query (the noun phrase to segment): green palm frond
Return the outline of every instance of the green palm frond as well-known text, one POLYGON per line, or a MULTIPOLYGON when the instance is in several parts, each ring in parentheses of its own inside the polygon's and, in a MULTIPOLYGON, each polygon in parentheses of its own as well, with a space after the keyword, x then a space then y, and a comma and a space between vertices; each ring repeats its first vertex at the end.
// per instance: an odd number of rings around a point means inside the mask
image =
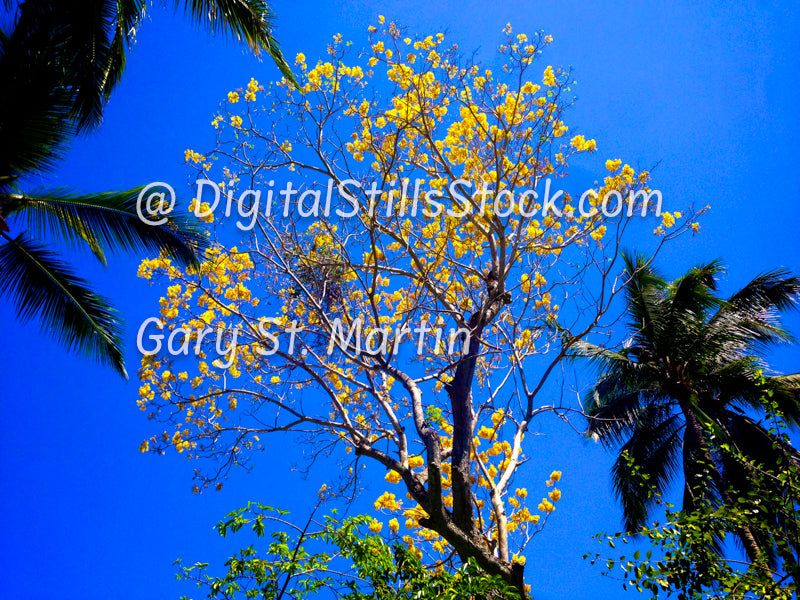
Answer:
POLYGON ((614 351, 601 346, 584 341, 577 341, 572 344, 570 358, 591 358, 599 364, 601 369, 606 368, 618 363, 626 362, 630 362, 630 358, 622 351, 614 351))
POLYGON ((639 426, 634 433, 620 449, 620 453, 612 468, 612 480, 615 492, 622 501, 625 524, 628 531, 635 531, 646 524, 648 514, 656 499, 652 494, 652 488, 664 493, 680 470, 681 464, 681 431, 684 426, 683 422, 676 414, 665 418, 662 410, 645 410, 640 413, 639 426))
POLYGON ((662 327, 664 328, 662 352, 675 360, 683 362, 695 360, 695 356, 690 350, 694 340, 700 337, 710 311, 718 309, 723 302, 713 294, 717 290, 716 276, 725 271, 718 260, 694 268, 667 286, 661 301, 664 309, 662 327))
POLYGON ((642 255, 623 252, 622 255, 626 273, 630 279, 625 289, 627 308, 628 326, 635 334, 637 345, 655 350, 652 345, 658 342, 661 336, 658 329, 663 322, 659 314, 659 295, 667 286, 666 281, 655 271, 648 258, 642 255))
POLYGON ((100 125, 104 101, 102 93, 110 60, 111 34, 116 13, 116 3, 112 0, 96 0, 89 2, 54 2, 50 0, 28 0, 18 6, 16 23, 11 37, 18 41, 17 47, 20 51, 14 54, 13 61, 18 68, 31 71, 32 77, 46 81, 54 80, 57 87, 70 98, 68 118, 80 131, 87 131, 100 125))
MULTIPOLYGON (((73 243, 86 243, 103 262, 105 252, 148 252, 152 254, 164 253, 181 265, 195 267, 199 266, 200 258, 208 245, 208 239, 187 215, 180 213, 170 213, 168 222, 159 226, 148 225, 138 217, 137 204, 139 195, 144 188, 140 187, 126 191, 81 195, 63 189, 42 190, 29 195, 16 195, 7 215, 21 217, 32 231, 48 231, 53 237, 73 243)), ((0 205, 4 199, 0 194, 0 205)))
POLYGON ((106 101, 110 98, 111 93, 121 79, 126 63, 126 49, 133 44, 135 33, 146 12, 147 3, 143 0, 113 0, 116 7, 116 13, 113 25, 113 36, 110 42, 110 48, 106 70, 106 77, 102 93, 106 101))
POLYGON ((266 51, 278 67, 284 77, 296 87, 299 85, 289 65, 283 56, 276 40, 273 35, 275 15, 267 3, 260 0, 175 0, 176 7, 182 5, 197 23, 205 26, 213 33, 232 34, 235 39, 245 42, 256 54, 266 51))
POLYGON ((0 294, 9 297, 16 306, 19 320, 26 322, 35 318, 41 321, 42 328, 70 351, 74 350, 99 362, 111 366, 126 378, 121 338, 120 318, 104 298, 91 291, 84 280, 80 278, 53 253, 36 241, 21 233, 14 240, 4 235, 6 242, 0 246, 0 294))
POLYGON ((800 290, 800 278, 793 276, 787 270, 774 270, 759 275, 729 299, 729 305, 737 307, 761 307, 765 309, 773 308, 779 311, 785 311, 797 308, 796 298, 800 290))
POLYGON ((704 315, 710 310, 719 306, 722 301, 713 294, 717 289, 716 276, 725 272, 719 260, 701 265, 695 267, 668 286, 669 292, 670 315, 678 315, 682 313, 691 313, 697 315, 704 315))
POLYGON ((586 410, 589 423, 587 432, 591 437, 595 438, 608 448, 618 447, 632 436, 636 436, 641 427, 648 427, 656 415, 666 419, 675 412, 675 407, 659 390, 637 389, 617 384, 610 376, 598 383, 590 393, 594 398, 586 397, 586 410))
POLYGON ((707 340, 713 343, 727 340, 730 346, 743 352, 748 351, 762 353, 770 349, 773 345, 792 341, 792 336, 778 324, 778 312, 798 308, 797 300, 800 293, 800 279, 793 277, 786 271, 776 270, 758 276, 730 298, 709 321, 707 340))
POLYGON ((65 155, 69 140, 75 132, 75 128, 69 117, 72 105, 71 93, 60 84, 62 73, 53 67, 61 47, 52 40, 31 39, 17 27, 10 35, 0 31, 0 136, 4 142, 0 146, 0 189, 10 189, 11 184, 21 175, 31 173, 45 173, 51 171, 65 155), (37 44, 33 52, 27 45, 32 43, 37 44))
POLYGON ((117 2, 113 0, 95 0, 91 2, 65 3, 58 4, 67 6, 60 15, 68 29, 65 33, 70 51, 67 78, 68 84, 73 92, 73 114, 80 132, 93 130, 101 124, 106 100, 107 82, 109 75, 109 68, 121 69, 124 55, 124 47, 112 44, 114 25, 117 15, 117 2), (113 55, 115 51, 122 54, 113 55))

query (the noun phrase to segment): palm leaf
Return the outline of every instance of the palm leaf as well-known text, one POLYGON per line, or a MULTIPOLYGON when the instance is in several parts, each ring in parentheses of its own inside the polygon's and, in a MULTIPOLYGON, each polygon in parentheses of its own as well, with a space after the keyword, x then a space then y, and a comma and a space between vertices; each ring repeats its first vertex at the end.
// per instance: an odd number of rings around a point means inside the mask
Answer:
POLYGON ((700 335, 705 325, 709 311, 719 308, 723 301, 716 297, 713 292, 717 289, 715 276, 724 271, 718 260, 692 268, 687 273, 668 285, 663 301, 665 310, 661 327, 663 333, 661 341, 661 352, 672 359, 682 363, 695 360, 696 356, 690 351, 692 344, 700 335))
POLYGON ((800 289, 800 279, 790 276, 787 271, 776 270, 758 276, 728 300, 709 321, 706 340, 710 343, 726 342, 733 351, 762 353, 770 349, 773 345, 792 341, 792 337, 787 331, 780 327, 777 318, 777 311, 784 311, 797 308, 800 289))
POLYGON ((144 17, 146 10, 146 3, 142 0, 115 0, 116 12, 113 26, 114 30, 112 39, 110 43, 110 50, 106 67, 106 78, 104 84, 103 95, 106 101, 110 98, 111 93, 120 80, 126 64, 126 49, 133 44, 136 29, 144 17))
POLYGON ((23 174, 49 172, 63 158, 68 146, 68 141, 75 131, 74 125, 69 118, 72 102, 71 93, 61 85, 61 72, 54 67, 61 48, 57 42, 36 32, 24 32, 28 12, 22 11, 17 28, 9 35, 0 31, 0 136, 4 142, 0 146, 0 188, 9 189, 11 184, 23 174), (35 51, 30 49, 29 44, 34 44, 35 51))
POLYGON ((660 338, 660 322, 659 295, 667 287, 667 283, 655 270, 650 263, 650 259, 640 254, 623 252, 622 256, 629 279, 625 288, 627 307, 627 315, 629 319, 629 328, 635 332, 634 338, 638 345, 655 352, 657 344, 660 338))
POLYGON ((798 308, 798 295, 800 291, 800 278, 793 276, 786 270, 774 270, 759 275, 729 299, 729 304, 733 306, 759 306, 765 309, 773 308, 782 311, 798 308))
POLYGON ((666 418, 661 410, 645 410, 640 412, 639 425, 635 432, 621 448, 620 453, 612 469, 612 479, 615 492, 622 504, 625 524, 628 531, 635 531, 646 524, 647 516, 656 499, 652 494, 653 489, 663 493, 680 470, 681 442, 680 432, 684 426, 678 415, 673 415, 666 418))
POLYGON ((145 223, 138 217, 137 206, 139 195, 144 188, 139 187, 123 192, 110 192, 88 195, 78 195, 64 189, 43 190, 30 195, 19 195, 8 215, 22 217, 33 231, 49 231, 52 236, 73 243, 86 243, 104 261, 104 252, 136 252, 143 251, 155 254, 164 253, 182 265, 198 267, 200 257, 208 245, 208 239, 187 215, 180 213, 170 213, 168 222, 157 227, 145 223))
POLYGON ((273 35, 275 15, 267 3, 260 0, 189 0, 183 1, 175 0, 176 7, 182 4, 191 17, 198 23, 205 26, 213 33, 231 33, 239 42, 243 41, 257 54, 264 50, 270 55, 285 78, 295 86, 299 86, 273 35))
POLYGON ((608 368, 620 362, 630 362, 630 360, 625 354, 588 342, 579 340, 574 342, 571 347, 573 352, 569 357, 573 359, 581 357, 593 359, 596 363, 600 365, 600 369, 608 368))
POLYGON ((69 350, 74 350, 99 362, 111 366, 126 378, 121 340, 120 317, 109 305, 106 299, 90 290, 86 281, 76 276, 72 270, 38 242, 21 234, 14 239, 3 236, 7 240, 0 248, 0 293, 10 298, 16 306, 19 320, 26 322, 36 318, 41 321, 42 328, 69 350))
POLYGON ((124 57, 124 48, 112 44, 112 37, 117 16, 117 2, 113 0, 86 0, 78 3, 57 3, 66 6, 61 15, 68 27, 66 50, 64 58, 67 63, 66 82, 73 92, 73 115, 78 125, 79 132, 91 131, 101 124, 106 100, 107 82, 110 67, 120 70, 123 60, 118 53, 121 51, 124 57))
POLYGON ((70 99, 69 119, 74 122, 80 132, 90 131, 101 125, 104 106, 113 85, 118 81, 124 65, 126 33, 119 30, 129 25, 136 17, 130 13, 142 3, 135 2, 133 6, 120 0, 85 0, 81 2, 54 2, 50 0, 28 0, 19 7, 19 18, 13 35, 21 39, 28 58, 20 61, 25 65, 41 48, 49 48, 50 60, 45 67, 57 78, 57 86, 68 94, 70 99))

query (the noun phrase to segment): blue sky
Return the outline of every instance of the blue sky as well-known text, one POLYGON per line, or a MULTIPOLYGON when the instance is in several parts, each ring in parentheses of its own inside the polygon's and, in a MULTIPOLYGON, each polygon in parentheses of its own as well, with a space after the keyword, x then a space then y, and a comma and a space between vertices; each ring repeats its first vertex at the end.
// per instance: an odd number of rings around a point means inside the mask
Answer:
MULTIPOLYGON (((516 33, 543 30, 555 37, 541 63, 574 67, 578 102, 567 119, 572 129, 596 138, 602 158, 619 158, 645 168, 659 162, 654 181, 671 210, 712 205, 699 234, 664 251, 659 265, 670 278, 698 262, 720 257, 730 266, 721 291, 730 294, 762 270, 783 267, 800 273, 797 218, 800 171, 796 165, 800 123, 796 99, 800 83, 800 14, 778 2, 643 3, 551 2, 344 2, 275 2, 281 42, 288 58, 302 51, 313 64, 334 33, 364 44, 366 26, 382 14, 406 24, 413 34, 445 32, 465 51, 479 50, 479 58, 490 64, 504 24, 511 22, 516 33)), ((4 428, 0 441, 0 565, 4 598, 175 598, 194 590, 173 580, 172 560, 221 562, 236 546, 236 538, 219 539, 211 528, 225 513, 253 500, 293 510, 302 519, 326 474, 317 469, 305 482, 290 466, 301 458, 289 444, 276 444, 275 454, 257 456, 253 473, 235 473, 221 493, 190 494, 193 465, 181 457, 141 455, 136 447, 155 430, 136 406, 138 384, 64 352, 32 326, 18 326, 10 306, 0 302, 0 361, 6 374, 1 390, 4 428)), ((159 5, 142 27, 125 78, 108 106, 101 131, 77 142, 53 183, 87 191, 128 188, 161 179, 181 188, 190 174, 182 159, 186 147, 202 151, 213 144, 212 114, 228 90, 277 77, 274 65, 256 61, 231 42, 215 39, 159 5)), ((529 551, 527 572, 537 598, 624 597, 618 583, 603 578, 579 557, 594 546, 590 534, 619 528, 620 513, 610 496, 609 456, 553 422, 544 421, 527 454, 534 456, 529 489, 539 489, 553 467, 564 471, 564 497, 546 530, 529 551)), ((83 270, 126 316, 127 370, 135 374, 139 358, 135 349, 136 327, 156 312, 159 290, 136 278, 137 260, 120 256, 106 271, 84 258, 77 259, 83 270)), ((783 372, 799 371, 800 348, 792 346, 771 357, 774 368, 783 372)), ((800 319, 794 314, 786 323, 800 334, 800 319)), ((381 488, 374 486, 364 498, 371 501, 381 488)))

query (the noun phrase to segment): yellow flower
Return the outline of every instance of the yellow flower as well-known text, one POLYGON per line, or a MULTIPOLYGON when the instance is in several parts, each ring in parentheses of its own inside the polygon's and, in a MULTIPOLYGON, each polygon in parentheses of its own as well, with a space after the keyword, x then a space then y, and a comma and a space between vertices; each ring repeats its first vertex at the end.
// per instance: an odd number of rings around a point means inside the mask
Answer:
POLYGON ((391 531, 391 532, 396 534, 399 530, 399 524, 398 519, 394 518, 389 521, 389 527, 391 531))
POLYGON ((499 409, 493 413, 491 417, 492 423, 496 426, 500 425, 504 421, 505 417, 505 413, 503 409, 499 409))
POLYGON ((302 53, 298 53, 295 60, 295 64, 299 64, 304 63, 306 62, 306 58, 304 54, 302 53))
POLYGON ((485 426, 482 426, 478 433, 478 437, 489 440, 493 440, 496 437, 497 433, 494 429, 489 428, 485 426))
POLYGON ((421 456, 417 455, 409 458, 409 468, 417 468, 423 466, 424 460, 421 456))
POLYGON ((401 479, 400 474, 396 471, 392 470, 385 476, 385 480, 390 483, 395 483, 393 484, 399 483, 401 479))
POLYGON ((583 135, 577 135, 571 139, 570 145, 578 151, 587 151, 591 152, 595 151, 597 147, 595 140, 586 140, 583 135))
POLYGON ((553 71, 552 66, 547 66, 544 72, 543 77, 543 83, 548 86, 551 87, 555 86, 556 84, 555 76, 553 71))
POLYGON ((605 162, 606 169, 610 172, 613 172, 617 170, 621 167, 622 163, 621 159, 612 160, 610 159, 605 162))
POLYGON ((374 506, 375 510, 379 510, 383 508, 387 509, 391 511, 396 511, 401 509, 401 504, 395 499, 395 495, 388 492, 385 492, 375 501, 374 506))
POLYGON ((602 225, 590 234, 590 237, 596 241, 598 241, 603 238, 605 234, 607 229, 605 225, 602 225))
POLYGON ((515 492, 516 495, 522 498, 526 497, 528 492, 526 488, 517 488, 515 492))
POLYGON ((369 526, 369 531, 372 533, 376 533, 374 534, 380 533, 383 524, 377 520, 373 519, 370 523, 369 526))
POLYGON ((239 116, 233 116, 231 119, 231 124, 236 128, 241 128, 242 124, 242 118, 239 116))
POLYGON ((549 513, 555 511, 555 506, 547 499, 543 499, 541 503, 537 506, 539 511, 549 513))
POLYGON ((237 103, 239 100, 239 94, 236 92, 233 91, 229 92, 227 96, 230 103, 237 103))
POLYGON ((185 150, 185 161, 189 163, 190 159, 193 163, 197 164, 202 161, 205 160, 205 156, 190 149, 185 150))
POLYGON ((667 228, 671 228, 675 223, 675 219, 673 215, 668 212, 663 212, 662 217, 663 225, 667 228))
POLYGON ((623 178, 626 183, 633 183, 633 176, 635 172, 633 168, 626 164, 623 168, 622 173, 623 178))
POLYGON ((553 491, 549 492, 548 496, 552 502, 557 502, 561 497, 561 491, 557 489, 553 489, 553 491))

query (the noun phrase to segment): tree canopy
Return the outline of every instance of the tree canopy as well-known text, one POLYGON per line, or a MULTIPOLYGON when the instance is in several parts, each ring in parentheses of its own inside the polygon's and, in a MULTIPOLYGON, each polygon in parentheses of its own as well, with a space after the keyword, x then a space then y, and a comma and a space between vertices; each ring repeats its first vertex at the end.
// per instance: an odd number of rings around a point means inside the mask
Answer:
POLYGON ((186 150, 186 159, 198 172, 198 197, 191 207, 209 223, 215 244, 199 274, 185 273, 164 256, 143 261, 139 274, 170 283, 159 314, 141 328, 140 408, 166 428, 142 444, 142 451, 175 451, 217 461, 213 469, 198 469, 198 487, 216 483, 235 465, 246 465, 252 450, 270 450, 267 433, 294 432, 307 443, 312 457, 335 453, 343 462, 340 493, 358 484, 360 461, 370 459, 385 468, 387 482, 401 487, 375 499, 375 509, 389 515, 391 532, 406 528, 405 544, 440 561, 470 561, 524 593, 524 551, 555 509, 561 472, 554 471, 545 489, 529 491, 516 475, 525 460, 526 432, 537 415, 577 410, 547 396, 549 382, 577 342, 591 333, 608 332, 618 298, 631 274, 620 275, 620 250, 625 234, 650 239, 653 251, 694 227, 694 212, 662 212, 646 171, 637 172, 619 159, 607 159, 603 181, 578 198, 557 189, 572 159, 597 151, 598 143, 582 134, 567 135, 566 112, 573 101, 570 72, 536 62, 551 37, 511 33, 499 47, 502 67, 496 74, 466 59, 439 34, 414 39, 393 22, 371 27, 368 52, 359 56, 337 35, 326 59, 312 66, 299 54, 300 91, 286 81, 266 88, 253 78, 246 87, 231 91, 213 121, 219 143, 207 152, 186 150))

